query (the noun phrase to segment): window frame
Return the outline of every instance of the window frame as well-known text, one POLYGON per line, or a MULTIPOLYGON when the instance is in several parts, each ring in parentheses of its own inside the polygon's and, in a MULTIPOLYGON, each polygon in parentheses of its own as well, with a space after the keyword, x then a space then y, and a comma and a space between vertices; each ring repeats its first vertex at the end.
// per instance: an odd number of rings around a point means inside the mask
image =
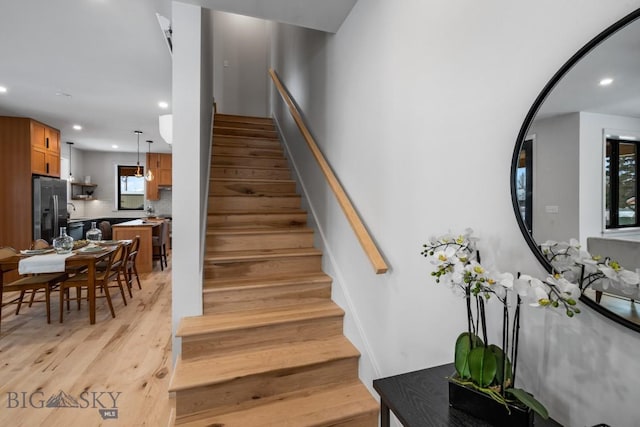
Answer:
MULTIPOLYGON (((115 187, 115 209, 118 211, 144 211, 144 206, 146 199, 146 185, 143 185, 142 200, 142 208, 128 208, 121 205, 122 200, 121 197, 122 196, 121 189, 121 178, 124 176, 134 176, 131 172, 131 170, 135 170, 139 165, 121 164, 116 164, 115 171, 116 184, 115 187), (122 174, 122 169, 130 169, 129 173, 122 174)), ((144 166, 139 166, 142 174, 144 175, 144 166)), ((143 177, 139 178, 144 181, 143 177)))
POLYGON ((640 139, 634 136, 629 136, 605 134, 603 150, 603 167, 602 171, 603 189, 603 198, 602 202, 603 212, 603 230, 608 231, 624 230, 640 228, 640 217, 636 207, 635 222, 630 224, 620 224, 619 210, 620 212, 619 200, 620 184, 619 180, 620 176, 619 172, 620 168, 620 144, 630 144, 635 146, 635 201, 640 200, 640 187, 638 177, 640 177, 640 139), (607 207, 607 195, 610 186, 611 206, 607 207), (609 171, 609 182, 607 182, 607 158, 610 158, 609 171), (607 155, 608 147, 611 143, 611 154, 607 155), (607 212, 609 215, 609 224, 607 224, 607 212))

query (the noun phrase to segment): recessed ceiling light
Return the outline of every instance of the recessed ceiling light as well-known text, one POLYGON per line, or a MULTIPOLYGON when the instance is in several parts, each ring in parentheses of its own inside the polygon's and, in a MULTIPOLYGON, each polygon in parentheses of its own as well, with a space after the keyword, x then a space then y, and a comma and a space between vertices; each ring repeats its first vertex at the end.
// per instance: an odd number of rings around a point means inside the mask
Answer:
POLYGON ((117 149, 118 147, 118 145, 112 145, 113 150, 114 149, 117 149))
POLYGON ((76 125, 78 124, 74 125, 73 124, 73 129, 78 130, 82 130, 82 126, 80 125, 76 125))
POLYGON ((613 83, 614 80, 611 78, 604 78, 600 80, 599 85, 603 86, 607 86, 613 83))
POLYGON ((5 93, 7 92, 7 88, 3 86, 0 86, 0 93, 5 93))
POLYGON ((164 109, 168 108, 169 104, 168 103, 164 101, 160 101, 159 103, 158 101, 158 106, 163 109, 164 109))
POLYGON ((67 98, 71 98, 72 96, 71 94, 60 91, 59 91, 54 95, 67 98))

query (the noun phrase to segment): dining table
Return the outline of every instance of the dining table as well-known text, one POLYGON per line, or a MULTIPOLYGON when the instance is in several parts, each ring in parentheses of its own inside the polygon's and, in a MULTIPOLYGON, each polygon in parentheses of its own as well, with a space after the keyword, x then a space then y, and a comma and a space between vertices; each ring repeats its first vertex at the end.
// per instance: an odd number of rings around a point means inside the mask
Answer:
MULTIPOLYGON (((131 242, 130 240, 121 240, 123 241, 110 242, 110 245, 101 245, 102 250, 90 251, 84 251, 81 249, 72 250, 73 254, 65 259, 65 272, 74 272, 81 268, 87 268, 88 281, 90 285, 88 287, 89 315, 90 324, 96 324, 96 283, 95 279, 96 275, 96 265, 107 257, 112 253, 117 250, 119 245, 123 244, 128 246, 131 242)), ((3 280, 4 273, 15 270, 18 271, 20 260, 32 256, 41 256, 19 253, 16 256, 0 259, 0 292, 2 292, 3 280)))

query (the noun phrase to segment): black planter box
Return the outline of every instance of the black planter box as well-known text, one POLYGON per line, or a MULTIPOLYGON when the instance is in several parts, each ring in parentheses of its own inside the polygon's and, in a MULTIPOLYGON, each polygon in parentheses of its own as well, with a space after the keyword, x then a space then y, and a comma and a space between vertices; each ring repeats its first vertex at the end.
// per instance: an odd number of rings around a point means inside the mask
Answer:
POLYGON ((494 400, 489 396, 476 390, 460 384, 452 380, 449 380, 449 405, 477 418, 484 420, 496 427, 532 427, 534 424, 534 418, 533 411, 527 408, 523 408, 513 405, 509 405, 509 412, 504 405, 494 400))

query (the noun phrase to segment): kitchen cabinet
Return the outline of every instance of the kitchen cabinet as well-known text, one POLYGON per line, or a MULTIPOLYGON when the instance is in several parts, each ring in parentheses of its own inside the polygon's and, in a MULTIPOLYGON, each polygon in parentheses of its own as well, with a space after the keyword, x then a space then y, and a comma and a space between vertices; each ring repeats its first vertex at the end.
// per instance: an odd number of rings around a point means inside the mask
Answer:
POLYGON ((35 121, 31 120, 30 125, 31 155, 31 170, 33 174, 55 177, 60 177, 60 132, 57 130, 35 121))
POLYGON ((31 243, 33 235, 33 225, 32 174, 60 177, 60 132, 44 124, 28 118, 0 116, 0 205, 2 209, 0 213, 0 246, 9 246, 19 249, 27 249, 31 243))
POLYGON ((172 186, 172 155, 168 154, 160 153, 159 156, 158 186, 172 186))
POLYGON ((146 198, 149 200, 160 200, 159 187, 172 186, 172 155, 164 153, 147 153, 146 162, 146 168, 154 173, 154 180, 147 182, 146 198))

